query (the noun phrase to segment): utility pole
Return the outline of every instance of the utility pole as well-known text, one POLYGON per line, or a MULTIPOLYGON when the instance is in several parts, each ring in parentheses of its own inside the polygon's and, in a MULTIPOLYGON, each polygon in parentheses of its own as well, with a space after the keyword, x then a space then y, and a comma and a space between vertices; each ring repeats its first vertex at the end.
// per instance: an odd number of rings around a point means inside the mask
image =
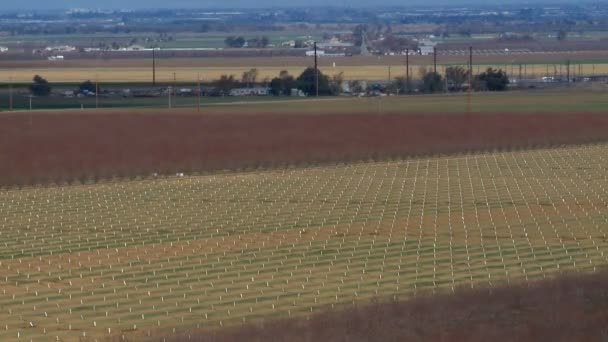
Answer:
POLYGON ((197 77, 198 90, 197 105, 197 111, 200 112, 201 102, 201 87, 200 76, 200 72, 197 77))
POLYGON ((448 79, 447 68, 444 64, 443 68, 444 78, 444 87, 445 85, 444 92, 447 93, 448 93, 448 79))
POLYGON ((152 72, 153 79, 152 81, 154 87, 156 84, 156 69, 155 52, 156 48, 153 48, 152 51, 152 72))
POLYGON ((435 46, 433 49, 433 70, 436 75, 437 72, 437 50, 435 46))
POLYGON ((99 107, 99 94, 98 77, 96 74, 95 85, 95 93, 96 109, 100 108, 99 107))
POLYGON ((472 88, 473 72, 473 50, 472 46, 470 47, 469 48, 469 88, 470 89, 472 88))
POLYGON ((13 109, 13 93, 12 78, 10 79, 9 88, 9 110, 12 111, 13 109))
POLYGON ((471 113, 472 109, 472 101, 471 96, 473 84, 472 85, 473 79, 473 48, 471 45, 469 48, 469 78, 469 85, 467 93, 467 113, 471 113))
POLYGON ((566 62, 566 66, 567 80, 568 85, 570 82, 570 62, 569 58, 566 62))
POLYGON ((317 44, 318 43, 314 42, 314 58, 315 78, 315 85, 316 97, 320 96, 319 95, 319 78, 318 65, 317 48, 317 44))
POLYGON ((406 93, 409 93, 410 91, 410 84, 409 65, 409 49, 406 49, 406 93))

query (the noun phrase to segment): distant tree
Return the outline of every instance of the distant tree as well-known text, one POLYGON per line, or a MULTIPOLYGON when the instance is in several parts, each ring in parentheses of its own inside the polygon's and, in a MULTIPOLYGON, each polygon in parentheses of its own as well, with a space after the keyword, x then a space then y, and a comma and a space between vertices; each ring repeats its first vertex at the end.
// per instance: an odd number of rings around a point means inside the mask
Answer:
POLYGON ((239 81, 235 79, 234 75, 221 75, 220 79, 213 81, 211 84, 215 89, 223 95, 227 95, 230 91, 231 90, 239 87, 240 86, 239 81))
POLYGON ((369 27, 365 24, 360 24, 356 26, 355 26, 353 30, 352 35, 354 40, 355 46, 361 46, 362 44, 362 37, 367 34, 368 28, 369 27))
POLYGON ((432 93, 439 92, 443 91, 445 86, 443 78, 440 74, 432 71, 427 71, 425 68, 421 68, 420 73, 421 77, 421 81, 419 91, 423 93, 432 93))
POLYGON ((294 48, 304 48, 305 46, 304 41, 302 40, 295 40, 294 43, 294 48))
POLYGON ((269 89, 270 87, 270 93, 275 96, 285 95, 287 94, 283 94, 282 89, 281 79, 277 77, 274 77, 270 82, 269 89))
POLYGON ((251 38, 246 41, 246 47, 251 48, 259 48, 260 46, 259 39, 257 38, 251 38))
POLYGON ((362 83, 359 81, 355 80, 349 82, 349 86, 351 93, 361 93, 365 90, 362 83))
POLYGON ((466 69, 462 67, 457 66, 455 67, 450 67, 446 68, 446 75, 448 87, 448 90, 454 91, 458 91, 462 90, 463 84, 468 81, 469 73, 466 69))
POLYGON ((225 39, 225 44, 227 47, 234 48, 240 48, 244 46, 246 42, 246 41, 243 37, 239 36, 230 36, 225 39))
POLYGON ((395 80, 388 85, 387 90, 391 93, 400 94, 404 94, 406 93, 408 88, 407 79, 405 76, 399 76, 394 79, 395 80))
POLYGON ((297 88, 297 83, 293 76, 286 71, 281 71, 279 77, 274 78, 270 81, 270 85, 271 93, 276 96, 281 96, 279 95, 287 96, 291 96, 291 89, 297 88))
POLYGON ((568 34, 569 33, 565 30, 562 29, 558 31, 557 36, 557 40, 559 41, 563 41, 567 40, 568 34))
POLYGON ((94 83, 89 80, 87 80, 79 85, 79 92, 81 92, 81 93, 86 91, 89 92, 94 93, 99 90, 97 88, 96 90, 96 85, 94 83))
POLYGON ((202 23, 199 29, 199 32, 204 33, 209 32, 211 29, 211 25, 207 23, 202 23))
MULTIPOLYGON (((309 96, 315 96, 317 87, 316 84, 315 69, 312 67, 307 67, 297 79, 297 88, 299 89, 309 96)), ((332 88, 331 90, 329 77, 325 75, 320 71, 318 71, 318 89, 319 95, 327 96, 328 95, 333 95, 332 88)))
POLYGON ((36 75, 33 79, 33 84, 31 84, 29 88, 32 94, 36 96, 42 97, 50 95, 51 91, 51 87, 48 81, 42 77, 38 75, 36 75))
POLYGON ((329 84, 333 95, 338 95, 343 92, 342 91, 342 85, 344 81, 344 77, 343 72, 341 72, 337 74, 332 76, 329 84))
POLYGON ((530 34, 523 34, 503 33, 505 34, 501 34, 497 41, 502 42, 531 42, 535 40, 530 34))
POLYGON ((414 41, 406 38, 398 37, 390 33, 383 39, 375 44, 374 45, 375 48, 382 52, 399 52, 407 50, 405 49, 415 50, 418 48, 418 44, 414 41))
POLYGON ((269 42, 269 38, 265 36, 261 37, 257 37, 247 40, 247 46, 251 48, 264 48, 268 46, 269 42))
POLYGON ((503 71, 499 69, 488 68, 486 71, 475 77, 473 84, 473 89, 480 91, 502 91, 507 90, 507 88, 509 81, 507 74, 503 71))
POLYGON ((270 41, 268 37, 267 36, 263 36, 261 39, 262 47, 267 47, 269 45, 270 41))
POLYGON ((258 76, 258 70, 255 68, 253 68, 248 71, 244 72, 242 76, 242 83, 246 84, 247 87, 251 87, 256 81, 258 76))

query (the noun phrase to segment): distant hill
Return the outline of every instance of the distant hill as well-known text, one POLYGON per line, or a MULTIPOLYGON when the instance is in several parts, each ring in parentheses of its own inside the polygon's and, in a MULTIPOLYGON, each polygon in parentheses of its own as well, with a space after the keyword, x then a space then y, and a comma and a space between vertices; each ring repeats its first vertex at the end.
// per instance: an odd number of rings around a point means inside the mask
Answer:
MULTIPOLYGON (((113 8, 117 9, 126 8, 138 9, 145 8, 173 8, 186 7, 209 8, 245 8, 274 7, 323 6, 329 2, 322 0, 293 0, 288 2, 277 0, 259 0, 255 1, 243 0, 226 0, 218 2, 195 0, 176 0, 172 1, 158 0, 107 0, 102 2, 91 0, 32 0, 25 2, 8 2, 2 6, 4 10, 37 10, 71 8, 101 8, 106 9, 113 8)), ((453 6, 470 4, 474 5, 503 4, 504 2, 500 0, 437 0, 432 5, 444 6, 449 5, 453 6)), ((377 6, 377 2, 370 0, 338 0, 331 3, 335 6, 356 7, 377 6)), ((541 4, 564 3, 581 4, 580 0, 510 0, 508 4, 541 4)), ((384 0, 383 4, 387 6, 405 6, 409 5, 416 6, 420 5, 429 6, 428 1, 420 0, 384 0)))

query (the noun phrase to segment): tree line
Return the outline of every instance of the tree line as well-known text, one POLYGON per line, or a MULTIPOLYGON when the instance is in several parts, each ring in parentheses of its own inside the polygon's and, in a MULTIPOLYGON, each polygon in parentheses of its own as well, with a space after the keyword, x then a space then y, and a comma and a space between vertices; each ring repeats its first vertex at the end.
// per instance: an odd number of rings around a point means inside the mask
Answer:
POLYGON ((270 42, 269 38, 265 36, 259 37, 255 37, 247 39, 241 36, 228 36, 224 41, 226 47, 233 48, 241 48, 245 47, 254 48, 264 48, 268 46, 270 42))
MULTIPOLYGON (((240 79, 232 75, 224 75, 210 83, 215 95, 228 95, 234 88, 249 88, 262 85, 268 87, 271 95, 278 96, 291 96, 295 91, 307 95, 333 96, 341 94, 345 81, 342 73, 331 76, 326 75, 312 67, 308 67, 297 77, 284 70, 280 72, 278 76, 271 79, 258 80, 260 72, 254 68, 244 72, 240 79)), ((509 83, 508 75, 502 70, 490 68, 480 74, 470 77, 468 70, 460 66, 447 67, 444 75, 422 67, 419 71, 419 78, 414 81, 402 76, 396 78, 381 90, 388 93, 397 94, 453 92, 463 91, 470 88, 476 91, 506 91, 509 83)), ((42 97, 51 95, 52 86, 48 80, 37 74, 28 88, 33 96, 42 97)), ((99 86, 88 80, 78 85, 78 93, 93 94, 100 91, 99 86)), ((361 93, 365 91, 363 83, 359 81, 349 81, 348 85, 351 93, 361 93)))
MULTIPOLYGON (((462 91, 470 88, 476 91, 506 91, 510 82, 508 76, 503 70, 499 69, 489 68, 485 71, 477 75, 470 75, 470 71, 460 66, 447 67, 444 76, 434 71, 430 71, 425 68, 419 69, 420 79, 417 86, 418 92, 425 93, 433 93, 449 91, 454 92, 462 91)), ((408 81, 403 78, 398 78, 396 81, 397 93, 408 93, 413 91, 408 81)))

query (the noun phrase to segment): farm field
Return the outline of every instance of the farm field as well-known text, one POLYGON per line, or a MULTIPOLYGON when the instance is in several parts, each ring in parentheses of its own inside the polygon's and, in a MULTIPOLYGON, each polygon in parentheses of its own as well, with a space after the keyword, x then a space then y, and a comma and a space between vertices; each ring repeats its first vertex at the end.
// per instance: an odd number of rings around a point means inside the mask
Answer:
MULTIPOLYGON (((87 79, 97 79, 103 82, 134 82, 151 81, 152 67, 150 59, 106 59, 100 58, 68 60, 60 62, 38 61, 0 61, 0 79, 3 83, 10 82, 30 82, 35 74, 40 74, 54 82, 81 82, 87 79)), ((198 75, 205 81, 217 79, 223 74, 232 74, 238 77, 251 68, 258 68, 260 79, 277 77, 282 70, 286 70, 293 75, 298 75, 307 67, 313 65, 313 59, 309 57, 233 57, 231 58, 176 58, 158 59, 157 64, 157 81, 162 82, 173 82, 174 78, 179 82, 196 82, 198 75)), ((519 65, 522 64, 522 77, 536 77, 566 73, 565 62, 570 59, 572 73, 590 75, 608 74, 608 52, 593 52, 563 53, 537 53, 525 54, 474 56, 474 72, 478 73, 489 67, 500 68, 515 76, 519 76, 519 65)), ((356 56, 335 58, 323 57, 319 59, 321 72, 331 75, 342 73, 345 80, 386 80, 405 75, 405 56, 393 56, 369 57, 356 56)), ((419 67, 431 68, 432 64, 432 56, 411 56, 411 78, 417 78, 419 67)), ((439 65, 438 72, 443 73, 445 67, 453 65, 466 65, 469 56, 439 56, 439 65)))
MULTIPOLYGON (((496 112, 497 108, 505 108, 513 98, 510 94, 505 97, 496 96, 484 105, 495 105, 494 112, 456 112, 456 99, 464 110, 466 97, 436 96, 413 98, 412 103, 419 100, 418 109, 453 107, 451 112, 414 111, 416 104, 408 109, 409 98, 363 99, 339 99, 218 105, 206 108, 200 113, 191 109, 136 109, 17 112, 0 114, 0 184, 11 185, 22 184, 57 183, 126 177, 149 176, 154 173, 167 174, 293 166, 367 160, 381 160, 414 156, 444 154, 505 148, 519 148, 604 141, 608 138, 608 116, 600 110, 605 107, 605 98, 597 97, 578 112, 534 112, 541 102, 537 97, 521 98, 521 112, 507 113, 496 112)), ((566 102, 574 103, 574 97, 567 97, 547 109, 555 108, 564 103, 562 110, 569 108, 566 102)))
POLYGON ((538 336, 551 341, 600 341, 608 331, 605 323, 608 319, 608 303, 603 299, 607 296, 608 269, 590 273, 572 272, 534 282, 523 282, 517 285, 464 287, 443 293, 431 293, 402 300, 380 300, 369 303, 361 302, 353 306, 324 311, 310 315, 305 319, 295 316, 245 324, 223 329, 192 329, 179 334, 162 334, 143 340, 174 342, 192 340, 203 342, 248 340, 252 342, 277 341, 329 341, 346 340, 356 342, 371 341, 457 341, 482 342, 507 338, 520 341, 538 340, 538 336))
POLYGON ((62 186, 42 186, 0 190, 0 266, 1 340, 75 340, 87 338, 148 336, 160 332, 176 333, 192 327, 219 328, 266 317, 306 315, 331 307, 378 298, 407 298, 430 292, 449 292, 459 287, 491 287, 532 282, 568 271, 593 272, 608 266, 608 239, 605 227, 608 222, 608 144, 599 144, 520 151, 478 153, 325 166, 176 177, 162 177, 128 181, 105 181, 94 184, 62 186))
MULTIPOLYGON (((18 83, 29 83, 35 75, 41 75, 54 82, 79 82, 96 79, 100 82, 151 82, 152 74, 151 68, 142 63, 140 67, 115 68, 111 67, 87 68, 88 67, 57 68, 0 69, 0 79, 5 83, 13 82, 18 83)), ((208 82, 219 79, 223 75, 233 75, 238 79, 245 72, 253 68, 258 69, 260 79, 271 79, 278 76, 282 70, 292 75, 298 76, 309 66, 313 64, 311 63, 299 65, 259 67, 255 65, 236 67, 161 67, 156 69, 156 81, 168 83, 175 81, 195 83, 200 75, 201 79, 208 82)), ((331 76, 341 74, 344 80, 380 81, 385 80, 392 80, 396 77, 405 77, 406 70, 404 63, 393 65, 340 66, 337 61, 337 66, 321 66, 319 70, 324 74, 331 76)), ((529 78, 558 75, 566 75, 566 65, 550 64, 528 64, 522 67, 522 78, 529 78)), ((572 66, 571 73, 578 75, 601 75, 608 74, 608 63, 599 63, 597 64, 583 64, 572 66)), ((519 63, 485 63, 475 65, 474 73, 478 74, 491 67, 504 70, 513 77, 519 77, 519 63)), ((432 69, 432 64, 419 64, 410 66, 411 79, 418 79, 420 68, 432 69)), ((465 63, 452 63, 448 65, 438 65, 438 73, 443 75, 446 67, 456 65, 465 67, 465 63)))
MULTIPOLYGON (((35 35, 26 35, 4 36, 0 37, 0 44, 14 47, 18 49, 23 46, 29 47, 35 45, 44 47, 50 44, 55 45, 75 45, 96 46, 101 43, 108 44, 115 42, 125 45, 129 45, 135 37, 141 42, 148 38, 155 38, 156 33, 134 35, 133 33, 126 34, 106 33, 102 34, 59 34, 39 36, 35 35)), ((184 33, 173 34, 173 40, 158 42, 158 48, 225 48, 225 38, 230 34, 223 33, 184 33)), ((234 35, 238 36, 242 35, 249 38, 266 36, 269 40, 270 44, 277 46, 286 41, 298 39, 315 39, 318 41, 322 41, 322 33, 316 32, 312 33, 307 30, 296 31, 286 30, 288 31, 270 32, 258 32, 254 31, 242 32, 234 32, 229 35, 234 35)))

